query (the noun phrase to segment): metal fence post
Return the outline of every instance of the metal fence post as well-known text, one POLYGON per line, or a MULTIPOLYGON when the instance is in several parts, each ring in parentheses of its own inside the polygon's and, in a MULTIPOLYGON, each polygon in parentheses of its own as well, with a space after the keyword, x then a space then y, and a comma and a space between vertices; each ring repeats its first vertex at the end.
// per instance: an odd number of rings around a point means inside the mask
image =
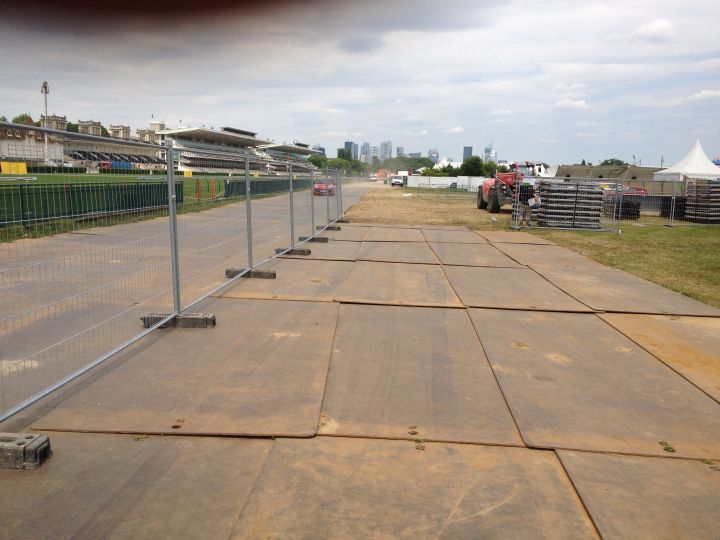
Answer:
POLYGON ((341 177, 339 184, 338 189, 339 187, 339 207, 340 205, 341 215, 345 214, 344 213, 343 200, 343 184, 342 179, 341 177))
POLYGON ((341 169, 336 172, 336 192, 335 196, 336 204, 336 219, 340 218, 340 212, 339 185, 341 181, 342 173, 341 169))
POLYGON ((310 236, 314 236, 316 231, 315 220, 315 216, 314 193, 314 172, 311 171, 311 183, 309 193, 310 191, 311 206, 310 204, 311 212, 311 225, 310 236))
POLYGON ((326 225, 330 225, 330 221, 329 198, 329 180, 330 182, 329 170, 326 169, 326 176, 325 180, 326 186, 326 225))
POLYGON ((621 198, 620 183, 616 182, 615 190, 615 194, 613 198, 613 223, 616 227, 619 234, 621 230, 621 198))
POLYGON ((245 174, 246 218, 248 261, 248 270, 252 270, 253 266, 252 218, 251 203, 251 190, 250 169, 249 158, 245 157, 245 174))
POLYGON ((290 216, 290 246, 293 250, 295 246, 295 231, 294 214, 293 191, 293 175, 292 166, 291 162, 288 166, 289 180, 289 194, 290 216))
POLYGON ((168 202, 170 229, 170 242, 172 271, 173 293, 174 314, 179 316, 181 309, 180 282, 178 240, 176 210, 176 195, 174 177, 174 166, 173 145, 172 140, 166 138, 166 152, 167 174, 168 196, 168 202))

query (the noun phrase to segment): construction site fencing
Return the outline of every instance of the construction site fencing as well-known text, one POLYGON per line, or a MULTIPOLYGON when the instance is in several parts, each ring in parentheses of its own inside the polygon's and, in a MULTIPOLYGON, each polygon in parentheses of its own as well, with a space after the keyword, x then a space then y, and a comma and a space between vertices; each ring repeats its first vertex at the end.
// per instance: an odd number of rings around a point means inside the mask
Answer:
POLYGON ((514 228, 537 227, 578 230, 621 231, 623 227, 631 224, 668 226, 702 224, 720 224, 720 181, 687 177, 680 181, 651 181, 645 182, 576 178, 537 178, 524 178, 522 183, 513 193, 513 224, 514 228))
POLYGON ((51 186, 7 186, 9 195, 0 195, 0 286, 4 292, 0 299, 0 422, 9 419, 161 326, 170 324, 196 307, 198 303, 270 260, 296 247, 341 217, 348 203, 343 201, 343 175, 337 171, 298 167, 295 163, 236 154, 235 159, 244 167, 220 174, 211 170, 221 157, 209 151, 195 152, 193 161, 199 169, 205 164, 206 181, 176 177, 177 152, 168 145, 169 172, 164 183, 133 183, 122 186, 59 184, 51 186), (29 200, 25 208, 20 201, 22 191, 29 200))

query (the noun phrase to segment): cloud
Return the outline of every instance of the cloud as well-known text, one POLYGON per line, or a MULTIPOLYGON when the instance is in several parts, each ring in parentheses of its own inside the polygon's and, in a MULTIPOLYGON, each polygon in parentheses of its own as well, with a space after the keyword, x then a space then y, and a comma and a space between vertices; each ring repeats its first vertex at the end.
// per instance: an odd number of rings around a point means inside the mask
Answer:
POLYGON ((687 100, 694 101, 705 101, 716 100, 720 99, 720 90, 714 90, 704 89, 691 95, 687 100))
POLYGON ((648 23, 637 27, 632 33, 633 36, 643 41, 656 42, 666 41, 670 39, 675 35, 672 23, 665 19, 656 19, 648 23))
POLYGON ((349 53, 356 54, 365 53, 381 47, 384 45, 382 39, 375 37, 361 36, 344 39, 338 43, 338 48, 342 51, 349 53))
POLYGON ((516 111, 512 109, 497 109, 488 113, 488 116, 508 116, 516 114, 516 111))
POLYGON ((429 133, 427 129, 422 129, 416 134, 421 135, 427 135, 429 133))
POLYGON ((586 109, 590 108, 585 100, 578 100, 564 99, 556 102, 553 106, 555 109, 568 110, 579 110, 586 109))
POLYGON ((592 138, 597 137, 600 135, 596 133, 586 132, 578 132, 577 131, 576 136, 582 138, 592 138))
POLYGON ((546 144, 554 144, 560 142, 561 140, 557 138, 543 138, 539 139, 539 142, 546 144))
POLYGON ((442 130, 443 133, 453 134, 460 133, 464 133, 465 129, 464 128, 460 126, 455 126, 457 127, 454 127, 442 130))

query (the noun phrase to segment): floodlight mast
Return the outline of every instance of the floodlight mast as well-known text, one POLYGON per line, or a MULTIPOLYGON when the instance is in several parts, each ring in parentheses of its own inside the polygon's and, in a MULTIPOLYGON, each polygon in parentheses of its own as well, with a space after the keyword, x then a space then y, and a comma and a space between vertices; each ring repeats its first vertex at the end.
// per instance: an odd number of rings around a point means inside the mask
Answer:
MULTIPOLYGON (((49 86, 47 81, 43 81, 41 88, 41 92, 44 96, 44 103, 45 113, 43 125, 44 129, 48 127, 48 116, 47 97, 49 93, 49 86)), ((46 166, 49 162, 48 141, 47 131, 44 135, 45 149, 45 160, 46 166)))

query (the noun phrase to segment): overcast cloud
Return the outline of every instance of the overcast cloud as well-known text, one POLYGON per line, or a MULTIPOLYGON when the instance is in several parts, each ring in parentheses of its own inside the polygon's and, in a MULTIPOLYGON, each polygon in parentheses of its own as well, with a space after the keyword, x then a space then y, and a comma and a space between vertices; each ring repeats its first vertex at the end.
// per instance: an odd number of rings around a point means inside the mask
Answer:
POLYGON ((580 3, 564 0, 532 1, 371 1, 359 2, 316 2, 276 5, 267 11, 243 8, 187 14, 172 19, 129 12, 94 19, 86 14, 65 19, 57 11, 44 18, 22 11, 0 20, 0 48, 4 74, 0 81, 0 114, 10 117, 25 111, 39 117, 42 108, 41 81, 50 83, 50 113, 142 128, 154 117, 173 125, 236 126, 278 141, 298 140, 324 145, 332 157, 346 139, 374 144, 387 139, 409 152, 438 148, 442 157, 461 158, 463 146, 473 146, 476 153, 493 140, 501 159, 537 159, 552 163, 641 158, 643 165, 658 165, 663 155, 666 164, 681 158, 699 136, 710 157, 720 154, 720 43, 717 38, 720 14, 713 0, 580 3))

